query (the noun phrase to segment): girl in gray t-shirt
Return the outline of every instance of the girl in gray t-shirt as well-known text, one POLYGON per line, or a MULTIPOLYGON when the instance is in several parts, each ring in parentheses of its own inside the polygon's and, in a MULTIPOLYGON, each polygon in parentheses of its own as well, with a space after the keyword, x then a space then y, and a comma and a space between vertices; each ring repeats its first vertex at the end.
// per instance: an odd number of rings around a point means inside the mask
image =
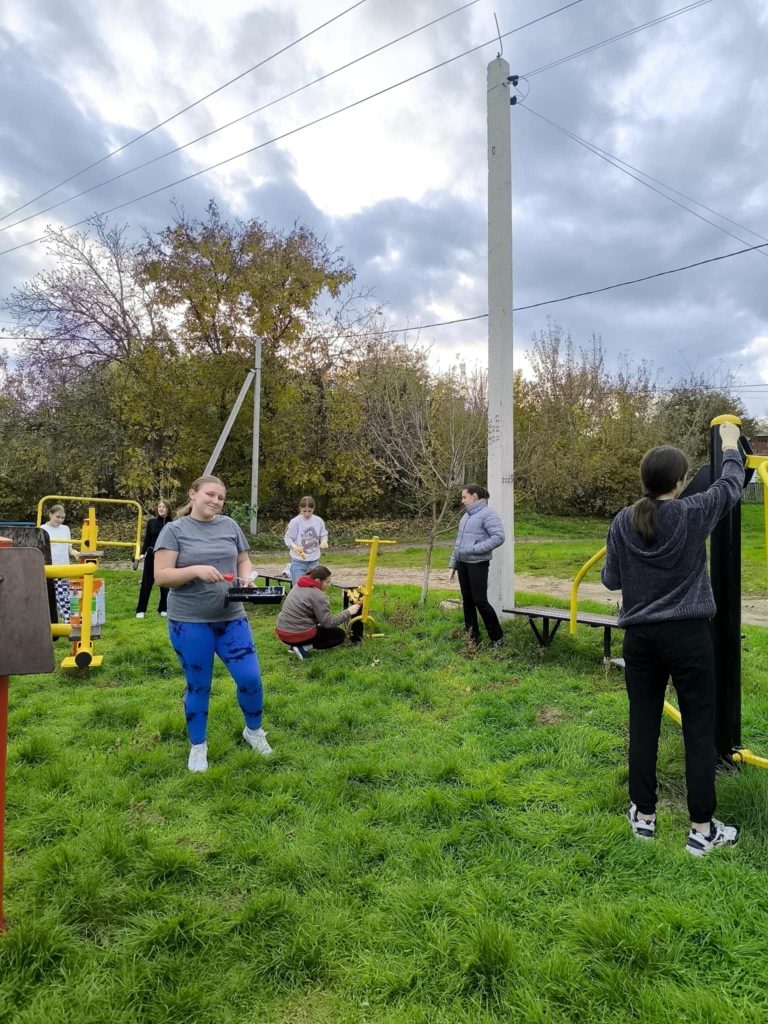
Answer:
POLYGON ((226 495, 225 486, 218 477, 204 476, 195 481, 189 491, 189 503, 179 511, 179 517, 162 529, 155 546, 155 580, 159 586, 169 587, 168 612, 169 636, 186 678, 185 713, 191 746, 188 763, 190 771, 202 772, 207 769, 206 731, 212 680, 214 653, 220 657, 236 683, 238 700, 245 719, 243 737, 250 746, 264 757, 272 753, 262 726, 263 697, 259 661, 242 602, 226 603, 229 581, 236 577, 249 580, 253 570, 248 552, 249 545, 240 527, 229 517, 220 514, 226 495))

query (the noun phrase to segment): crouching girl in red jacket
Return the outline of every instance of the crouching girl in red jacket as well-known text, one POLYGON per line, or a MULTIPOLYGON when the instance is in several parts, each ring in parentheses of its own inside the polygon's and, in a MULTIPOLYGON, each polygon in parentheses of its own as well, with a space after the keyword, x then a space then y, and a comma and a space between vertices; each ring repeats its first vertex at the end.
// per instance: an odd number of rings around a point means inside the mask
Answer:
POLYGON ((286 597, 276 622, 275 631, 277 636, 301 660, 308 658, 310 650, 330 649, 343 643, 346 635, 341 625, 359 613, 360 604, 351 605, 335 616, 331 611, 329 599, 326 592, 332 572, 326 566, 319 566, 311 569, 301 577, 286 597))

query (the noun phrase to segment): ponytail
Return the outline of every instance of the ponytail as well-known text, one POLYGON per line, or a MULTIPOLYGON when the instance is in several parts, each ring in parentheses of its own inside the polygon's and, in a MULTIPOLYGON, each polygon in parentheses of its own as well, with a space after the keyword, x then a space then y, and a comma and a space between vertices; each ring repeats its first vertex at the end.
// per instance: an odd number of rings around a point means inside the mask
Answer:
POLYGON ((656 499, 661 495, 669 495, 685 476, 688 470, 688 461, 683 452, 676 447, 664 445, 654 448, 647 452, 641 462, 640 475, 644 491, 643 497, 636 502, 632 509, 632 527, 646 543, 653 544, 656 539, 656 520, 657 506, 656 499))
POLYGON ((656 540, 656 503, 648 496, 644 496, 633 505, 631 522, 634 530, 639 533, 643 540, 650 544, 656 540))

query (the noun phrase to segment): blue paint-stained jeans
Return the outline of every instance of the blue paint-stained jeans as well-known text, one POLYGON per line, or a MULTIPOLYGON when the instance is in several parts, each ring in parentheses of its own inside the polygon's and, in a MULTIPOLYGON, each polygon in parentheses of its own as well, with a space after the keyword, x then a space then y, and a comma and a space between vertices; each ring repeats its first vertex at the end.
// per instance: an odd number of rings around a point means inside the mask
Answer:
POLYGON ((238 701, 248 727, 254 730, 262 725, 263 695, 259 662, 247 619, 244 617, 226 622, 198 623, 169 620, 168 625, 171 643, 178 657, 186 679, 185 710, 190 742, 196 744, 205 742, 213 669, 214 654, 218 655, 227 668, 236 684, 238 701))
POLYGON ((319 566, 319 559, 307 561, 292 560, 290 566, 290 572, 292 584, 296 585, 299 579, 311 569, 319 566))

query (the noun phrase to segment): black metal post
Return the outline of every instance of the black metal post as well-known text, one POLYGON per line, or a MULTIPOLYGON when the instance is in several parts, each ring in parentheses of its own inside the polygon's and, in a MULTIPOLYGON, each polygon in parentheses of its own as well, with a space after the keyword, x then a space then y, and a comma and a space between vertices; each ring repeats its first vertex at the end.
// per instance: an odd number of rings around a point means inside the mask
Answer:
MULTIPOLYGON (((716 713, 715 736, 716 749, 721 760, 733 767, 732 752, 741 747, 741 505, 739 501, 730 512, 723 516, 713 532, 710 541, 710 574, 717 611, 712 623, 716 684, 716 713)), ((718 480, 722 471, 722 452, 719 424, 713 423, 710 434, 710 481, 718 480)))

